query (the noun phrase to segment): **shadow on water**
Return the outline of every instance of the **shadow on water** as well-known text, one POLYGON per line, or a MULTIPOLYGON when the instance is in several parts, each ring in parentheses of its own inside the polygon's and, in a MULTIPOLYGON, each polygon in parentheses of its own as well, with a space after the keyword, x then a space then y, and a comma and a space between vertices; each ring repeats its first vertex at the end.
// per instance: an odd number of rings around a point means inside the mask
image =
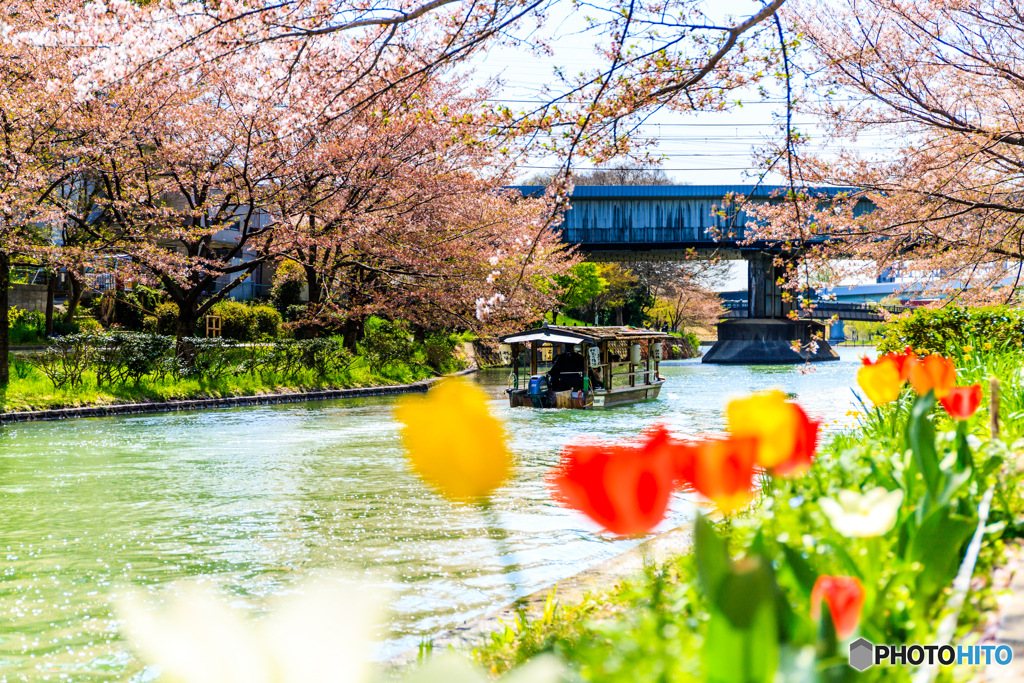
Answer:
MULTIPOLYGON (((142 669, 119 638, 108 601, 119 585, 145 585, 158 596, 174 581, 198 576, 231 592, 239 609, 260 609, 266 596, 288 589, 298 579, 345 567, 393 590, 391 631, 381 633, 381 656, 415 646, 421 637, 485 612, 507 599, 502 564, 476 510, 440 499, 407 472, 391 410, 394 398, 374 398, 200 412, 8 425, 0 431, 0 543, 5 559, 0 581, 0 679, 38 680, 39 668, 75 680, 124 680, 142 669)), ((663 365, 666 382, 660 400, 602 411, 509 409, 503 396, 508 370, 485 370, 477 377, 492 399, 493 411, 506 422, 518 463, 513 480, 496 495, 495 504, 521 566, 518 593, 532 592, 624 550, 636 542, 602 536, 586 519, 552 504, 544 480, 564 444, 582 436, 611 439, 629 436, 658 421, 684 434, 722 429, 721 412, 727 399, 754 389, 777 387, 796 394, 812 413, 836 423, 850 406, 857 349, 837 363, 818 365, 807 375, 794 367, 706 366, 695 360, 663 365)), ((689 502, 677 497, 662 530, 679 525, 693 513, 689 502)))

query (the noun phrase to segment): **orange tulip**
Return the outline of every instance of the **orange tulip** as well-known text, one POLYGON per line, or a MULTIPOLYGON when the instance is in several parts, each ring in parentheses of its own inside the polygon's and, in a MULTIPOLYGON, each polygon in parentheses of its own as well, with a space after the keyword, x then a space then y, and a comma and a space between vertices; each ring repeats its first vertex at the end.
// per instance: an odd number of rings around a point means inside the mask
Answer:
POLYGON ((879 406, 894 401, 899 397, 903 382, 899 365, 891 358, 883 356, 873 363, 866 357, 857 375, 857 381, 861 388, 874 405, 879 406))
POLYGON ((901 379, 905 381, 909 378, 910 362, 918 358, 911 347, 908 345, 902 353, 891 352, 883 355, 877 360, 889 359, 895 362, 900 372, 901 379))
POLYGON ((770 391, 730 402, 726 409, 729 431, 735 437, 757 439, 757 464, 781 474, 791 473, 800 469, 812 460, 817 441, 818 422, 810 420, 800 406, 786 400, 786 396, 780 391, 770 391))
POLYGON ((843 640, 851 636, 858 626, 865 595, 860 581, 857 577, 820 575, 812 588, 810 613, 813 619, 819 619, 821 615, 821 602, 823 598, 829 609, 838 639, 843 640))
POLYGON ((932 390, 937 399, 941 399, 947 396, 955 384, 956 380, 956 370, 952 361, 937 354, 932 354, 922 358, 916 358, 909 361, 909 378, 911 384, 918 395, 923 396, 932 390))
POLYGON ((969 387, 955 387, 950 390, 948 395, 939 400, 950 416, 958 420, 965 420, 975 413, 980 405, 982 397, 982 390, 980 385, 976 384, 969 387))
POLYGON ((733 438, 722 440, 711 440, 690 444, 677 444, 672 448, 677 478, 714 503, 720 511, 727 514, 738 509, 747 503, 752 495, 752 482, 756 458, 757 444, 755 438, 733 438))

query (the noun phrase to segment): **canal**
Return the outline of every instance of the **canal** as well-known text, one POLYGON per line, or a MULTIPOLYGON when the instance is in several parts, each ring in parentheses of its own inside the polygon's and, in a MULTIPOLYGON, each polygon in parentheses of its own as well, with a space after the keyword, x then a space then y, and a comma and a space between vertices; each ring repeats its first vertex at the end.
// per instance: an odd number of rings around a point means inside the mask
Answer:
MULTIPOLYGON (((379 637, 381 658, 415 646, 426 636, 486 612, 507 600, 501 564, 475 510, 441 500, 407 472, 390 409, 395 399, 379 398, 8 426, 0 433, 0 681, 45 680, 95 681, 152 680, 157 673, 143 668, 120 638, 110 601, 128 586, 141 586, 158 596, 167 595, 173 581, 199 576, 228 593, 238 610, 259 610, 267 596, 283 591, 305 576, 340 568, 391 589, 393 619, 379 637)), ((477 377, 493 398, 493 410, 507 423, 518 465, 513 481, 498 493, 495 503, 522 569, 517 590, 528 594, 627 549, 637 542, 606 537, 578 514, 557 508, 550 500, 543 480, 564 444, 581 437, 623 438, 661 420, 682 435, 721 429, 724 402, 749 391, 777 387, 797 395, 806 408, 836 430, 848 422, 859 349, 843 349, 841 361, 806 368, 787 366, 727 367, 688 361, 662 364, 668 380, 658 401, 601 411, 509 409, 502 396, 507 370, 487 370, 477 377)), ((677 527, 693 512, 689 502, 678 497, 661 529, 677 527)))

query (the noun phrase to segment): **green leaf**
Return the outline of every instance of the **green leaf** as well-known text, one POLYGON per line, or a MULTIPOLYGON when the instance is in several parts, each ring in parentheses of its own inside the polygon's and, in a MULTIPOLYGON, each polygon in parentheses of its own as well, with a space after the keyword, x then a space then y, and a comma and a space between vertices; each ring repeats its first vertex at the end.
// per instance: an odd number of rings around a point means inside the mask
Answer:
POLYGON ((937 505, 940 507, 946 506, 958 491, 971 479, 972 469, 968 467, 965 470, 948 474, 944 473, 942 480, 944 485, 941 493, 938 498, 937 505))
POLYGON ((915 462, 924 479, 928 491, 932 500, 936 500, 939 496, 940 480, 939 460, 935 447, 935 433, 933 424, 928 418, 935 405, 934 393, 930 390, 927 395, 917 399, 912 409, 907 430, 907 439, 915 462))
POLYGON ((961 471, 973 467, 973 457, 967 441, 967 420, 962 420, 957 423, 956 437, 957 469, 961 471))
POLYGON ((809 598, 818 575, 799 552, 784 544, 780 544, 786 561, 786 565, 792 572, 805 596, 809 598))
POLYGON ((724 578, 730 571, 732 564, 725 541, 718 537, 709 521, 703 515, 698 514, 694 524, 695 557, 698 571, 698 577, 706 595, 713 600, 724 578))
POLYGON ((742 629, 750 628, 758 608, 762 602, 774 602, 775 582, 768 562, 757 556, 748 556, 733 564, 732 568, 722 580, 714 598, 715 605, 729 620, 734 627, 742 629))
POLYGON ((711 610, 702 653, 704 679, 710 683, 772 683, 778 666, 779 651, 776 623, 771 601, 762 601, 751 617, 750 628, 736 629, 727 617, 715 608, 711 610))
POLYGON ((918 589, 924 596, 932 596, 951 582, 957 571, 961 560, 961 548, 968 538, 972 535, 976 525, 976 520, 953 513, 949 507, 943 507, 935 510, 925 518, 912 539, 908 554, 909 560, 920 562, 923 567, 918 579, 918 589))

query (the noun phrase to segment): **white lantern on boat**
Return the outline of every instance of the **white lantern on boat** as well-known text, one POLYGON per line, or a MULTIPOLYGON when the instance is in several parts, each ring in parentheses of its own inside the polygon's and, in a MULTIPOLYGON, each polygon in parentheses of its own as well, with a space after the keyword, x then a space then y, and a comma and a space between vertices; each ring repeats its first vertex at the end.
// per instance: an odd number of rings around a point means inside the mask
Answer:
POLYGON ((653 358, 657 361, 661 361, 663 357, 663 349, 662 345, 660 342, 653 344, 653 358))
POLYGON ((630 363, 635 365, 641 363, 641 346, 638 344, 633 344, 630 348, 630 356, 629 354, 630 363))
POLYGON ((596 367, 601 365, 601 355, 600 348, 596 346, 591 346, 588 348, 589 362, 589 367, 596 367))
POLYGON ((512 361, 512 354, 511 345, 507 344, 501 344, 499 347, 499 355, 501 363, 504 366, 511 365, 512 361))

